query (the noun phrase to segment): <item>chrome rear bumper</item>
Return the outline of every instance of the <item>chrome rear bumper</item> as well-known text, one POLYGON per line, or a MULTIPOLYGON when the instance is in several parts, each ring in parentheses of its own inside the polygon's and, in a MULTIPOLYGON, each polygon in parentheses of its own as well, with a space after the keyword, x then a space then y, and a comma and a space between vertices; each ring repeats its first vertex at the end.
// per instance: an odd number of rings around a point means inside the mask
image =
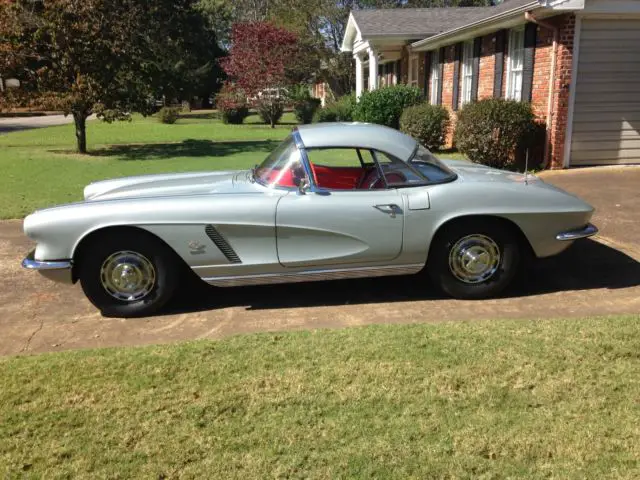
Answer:
POLYGON ((560 233, 556 236, 556 240, 561 241, 573 241, 578 239, 590 237, 596 235, 598 232, 598 228, 591 224, 589 224, 584 227, 560 233))
POLYGON ((48 261, 43 261, 35 260, 34 255, 35 251, 31 251, 22 262, 22 267, 29 270, 36 270, 48 279, 58 282, 67 283, 73 283, 72 274, 72 263, 70 260, 48 261))

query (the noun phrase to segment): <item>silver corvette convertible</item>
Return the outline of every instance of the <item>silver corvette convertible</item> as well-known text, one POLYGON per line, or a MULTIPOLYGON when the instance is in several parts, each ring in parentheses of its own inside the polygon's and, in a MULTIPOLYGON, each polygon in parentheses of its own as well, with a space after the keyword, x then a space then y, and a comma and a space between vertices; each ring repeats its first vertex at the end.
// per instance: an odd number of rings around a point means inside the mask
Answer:
POLYGON ((24 219, 24 232, 38 244, 22 265, 57 281, 79 282, 90 301, 107 316, 141 316, 151 314, 167 302, 190 269, 205 282, 220 287, 413 274, 425 270, 436 285, 453 297, 471 299, 495 296, 511 283, 524 257, 548 257, 563 252, 574 240, 594 235, 598 230, 589 223, 594 209, 581 200, 536 178, 459 161, 441 161, 415 140, 395 130, 370 124, 324 124, 297 127, 263 162, 251 170, 153 175, 99 181, 84 188, 84 201, 38 211, 24 219))

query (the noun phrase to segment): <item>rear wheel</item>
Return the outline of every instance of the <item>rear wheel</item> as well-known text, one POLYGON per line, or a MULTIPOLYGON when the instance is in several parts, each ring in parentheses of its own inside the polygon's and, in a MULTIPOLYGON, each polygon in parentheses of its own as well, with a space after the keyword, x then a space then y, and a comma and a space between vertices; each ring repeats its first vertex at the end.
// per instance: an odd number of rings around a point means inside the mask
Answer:
POLYGON ((167 303, 178 285, 180 272, 178 260, 171 249, 151 235, 144 232, 136 233, 128 232, 118 234, 110 233, 97 237, 84 249, 83 255, 79 262, 79 279, 85 295, 106 317, 137 317, 151 315, 167 303))
POLYGON ((466 221, 462 220, 448 226, 436 236, 431 248, 428 263, 428 270, 432 280, 451 296, 461 299, 482 299, 498 295, 509 285, 517 273, 521 255, 518 239, 512 229, 498 221, 473 219, 466 221))

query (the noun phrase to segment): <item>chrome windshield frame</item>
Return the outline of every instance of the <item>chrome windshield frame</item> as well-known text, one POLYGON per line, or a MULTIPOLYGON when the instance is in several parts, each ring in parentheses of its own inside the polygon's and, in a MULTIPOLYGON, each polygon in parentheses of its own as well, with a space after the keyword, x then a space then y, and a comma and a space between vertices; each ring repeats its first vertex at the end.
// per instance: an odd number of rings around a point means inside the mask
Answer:
POLYGON ((307 177, 309 181, 309 190, 312 192, 318 192, 319 189, 315 182, 315 178, 314 178, 310 164, 310 161, 306 151, 306 148, 303 142, 299 131, 296 126, 292 132, 292 137, 297 148, 300 153, 301 161, 304 170, 307 177))

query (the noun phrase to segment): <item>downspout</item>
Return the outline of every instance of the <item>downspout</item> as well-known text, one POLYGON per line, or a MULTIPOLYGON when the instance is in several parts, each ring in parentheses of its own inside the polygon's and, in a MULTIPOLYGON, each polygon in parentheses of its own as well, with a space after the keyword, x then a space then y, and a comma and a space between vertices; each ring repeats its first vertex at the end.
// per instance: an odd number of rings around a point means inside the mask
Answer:
POLYGON ((547 113, 546 114, 546 124, 544 158, 542 168, 546 168, 549 164, 550 158, 550 145, 553 117, 554 113, 553 106, 553 102, 555 90, 556 69, 557 61, 557 54, 559 39, 559 27, 538 19, 530 12, 526 11, 525 14, 525 19, 529 21, 553 31, 552 61, 551 66, 551 70, 549 80, 547 113))

